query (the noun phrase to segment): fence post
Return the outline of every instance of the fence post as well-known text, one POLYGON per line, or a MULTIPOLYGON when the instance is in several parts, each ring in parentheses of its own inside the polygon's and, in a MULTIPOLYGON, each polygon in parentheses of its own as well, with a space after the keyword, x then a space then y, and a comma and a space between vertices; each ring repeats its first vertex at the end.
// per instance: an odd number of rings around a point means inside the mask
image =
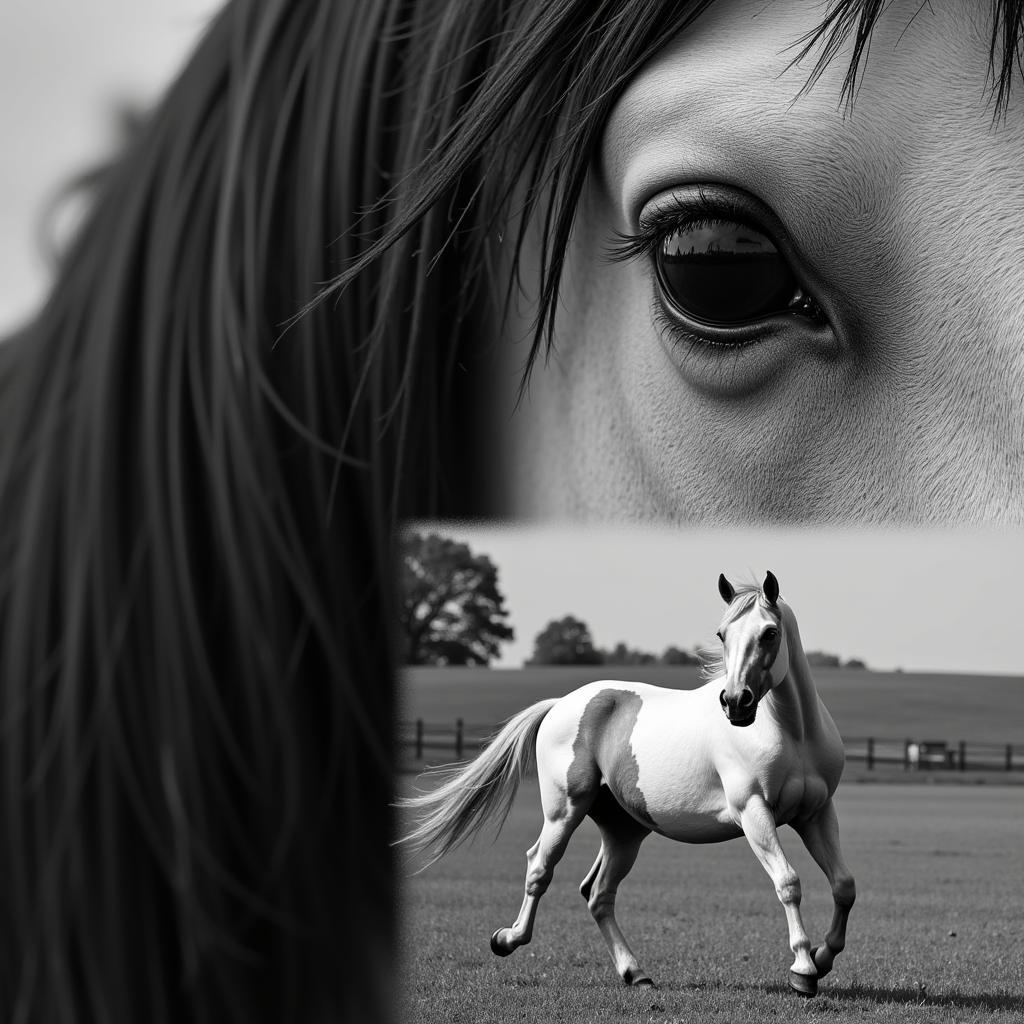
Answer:
POLYGON ((423 744, 424 724, 422 718, 418 718, 416 721, 415 746, 415 755, 417 760, 422 760, 423 754, 423 744))
POLYGON ((1007 772, 1012 771, 1013 763, 1013 748, 1012 744, 1007 744, 1005 754, 1005 767, 1007 772))
POLYGON ((960 771, 966 771, 966 745, 965 741, 961 740, 958 745, 958 767, 960 771))
POLYGON ((910 766, 910 753, 911 739, 905 739, 904 744, 903 764, 904 770, 908 770, 910 766))
POLYGON ((867 750, 866 757, 867 769, 872 770, 874 767, 874 752, 875 742, 873 737, 869 737, 867 740, 867 750))
POLYGON ((455 755, 457 760, 462 758, 463 754, 463 718, 458 718, 456 722, 455 749, 455 755))

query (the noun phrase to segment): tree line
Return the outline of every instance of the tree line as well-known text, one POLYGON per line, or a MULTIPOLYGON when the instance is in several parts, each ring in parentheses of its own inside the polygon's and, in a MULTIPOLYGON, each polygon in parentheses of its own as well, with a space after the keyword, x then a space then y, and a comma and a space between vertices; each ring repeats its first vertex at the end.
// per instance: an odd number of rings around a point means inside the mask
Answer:
POLYGON ((676 646, 669 646, 660 655, 630 647, 621 641, 611 649, 603 649, 596 646, 586 623, 570 614, 559 619, 553 620, 535 637, 533 655, 526 661, 527 665, 578 665, 593 664, 636 665, 664 664, 669 665, 694 665, 700 662, 696 655, 676 646))
MULTIPOLYGON (((500 653, 501 645, 516 638, 498 581, 498 569, 487 555, 474 553, 467 544, 433 533, 408 532, 401 543, 399 631, 406 665, 489 665, 500 653)), ((598 648, 586 623, 569 614, 550 621, 536 637, 528 665, 698 665, 698 655, 672 644, 659 654, 634 648, 621 641, 611 648, 598 648)), ((824 652, 807 652, 811 667, 867 668, 861 659, 841 660, 838 656, 824 652)))

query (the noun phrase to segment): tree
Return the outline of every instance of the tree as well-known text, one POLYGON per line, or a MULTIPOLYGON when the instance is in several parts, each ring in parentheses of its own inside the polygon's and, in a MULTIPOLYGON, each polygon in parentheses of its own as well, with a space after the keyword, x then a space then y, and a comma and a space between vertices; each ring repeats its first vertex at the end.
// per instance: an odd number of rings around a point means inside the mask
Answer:
POLYGON ((601 664, 602 654, 594 648, 592 637, 586 624, 570 615, 566 615, 563 619, 550 621, 543 631, 536 636, 534 643, 534 653, 526 663, 532 665, 560 665, 601 664))
POLYGON ((838 656, 827 652, 815 651, 808 651, 806 654, 807 661, 810 667, 815 668, 836 668, 840 667, 840 660, 838 656))
POLYGON ((662 663, 668 665, 696 665, 700 663, 697 657, 689 652, 674 646, 667 647, 661 658, 662 663))
POLYGON ((487 665, 500 652, 500 643, 514 639, 514 631, 504 620, 510 615, 504 606, 504 597, 497 586, 498 570, 486 555, 474 555, 467 544, 434 534, 409 533, 402 542, 402 605, 400 617, 405 646, 405 663, 413 665, 487 665))

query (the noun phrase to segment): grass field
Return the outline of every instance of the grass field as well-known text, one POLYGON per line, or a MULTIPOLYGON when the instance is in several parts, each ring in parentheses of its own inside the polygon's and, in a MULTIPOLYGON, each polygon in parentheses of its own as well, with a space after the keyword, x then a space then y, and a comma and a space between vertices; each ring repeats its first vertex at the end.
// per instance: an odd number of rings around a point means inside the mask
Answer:
MULTIPOLYGON (((490 932, 514 919, 521 901, 526 849, 535 839, 541 820, 535 780, 527 779, 496 844, 486 835, 408 880, 404 894, 404 1020, 449 1024, 522 1021, 555 1022, 625 1021, 734 1024, 810 1018, 836 1022, 906 1022, 928 1024, 1024 1021, 1024 930, 1024 789, 1008 787, 842 786, 837 797, 845 854, 857 879, 859 898, 851 919, 847 948, 815 999, 803 1000, 789 992, 785 979, 791 961, 784 915, 769 881, 743 839, 707 847, 686 846, 654 835, 645 842, 636 866, 619 891, 618 918, 643 967, 660 984, 656 991, 626 989, 615 975, 601 937, 576 889, 598 849, 596 832, 589 820, 578 830, 540 908, 533 942, 506 959, 494 958, 488 947, 490 932)), ((813 942, 820 942, 832 909, 827 884, 791 830, 782 829, 781 839, 804 884, 803 916, 813 942)))
MULTIPOLYGON (((816 669, 815 684, 844 737, 908 738, 1024 745, 1024 678, 1008 676, 975 676, 816 669)), ((408 670, 403 692, 402 719, 454 723, 456 717, 482 727, 494 726, 520 709, 542 698, 563 695, 585 682, 602 678, 634 679, 679 688, 691 688, 701 683, 697 668, 648 666, 631 669, 600 666, 546 667, 511 670, 460 668, 421 668, 408 670)))

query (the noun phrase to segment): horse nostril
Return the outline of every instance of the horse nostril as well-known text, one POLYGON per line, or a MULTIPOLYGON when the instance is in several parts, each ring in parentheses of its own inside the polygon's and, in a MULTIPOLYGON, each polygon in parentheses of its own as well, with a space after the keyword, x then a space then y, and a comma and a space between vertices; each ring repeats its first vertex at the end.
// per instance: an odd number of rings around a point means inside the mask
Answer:
POLYGON ((754 698, 753 694, 749 688, 744 688, 739 699, 738 704, 739 708, 749 708, 754 702, 754 698))
POLYGON ((722 708, 727 708, 727 700, 724 689, 720 693, 719 697, 719 701, 722 708))

